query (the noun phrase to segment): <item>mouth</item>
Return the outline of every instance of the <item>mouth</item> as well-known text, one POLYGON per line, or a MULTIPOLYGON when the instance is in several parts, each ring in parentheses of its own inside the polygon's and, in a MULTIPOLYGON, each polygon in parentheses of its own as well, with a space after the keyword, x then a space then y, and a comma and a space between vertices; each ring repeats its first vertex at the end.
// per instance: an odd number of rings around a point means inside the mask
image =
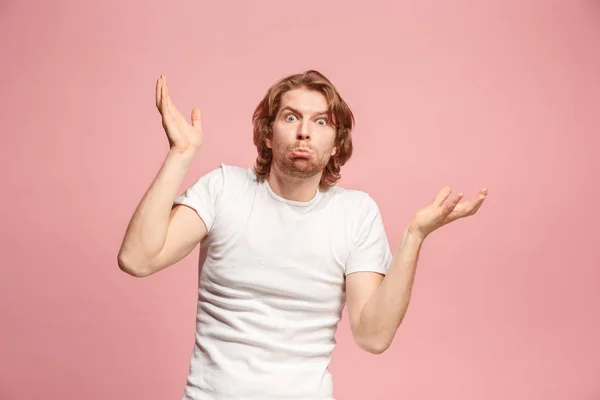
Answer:
POLYGON ((310 158, 312 157, 312 153, 310 150, 301 148, 298 148, 291 151, 291 155, 294 157, 303 158, 310 158))

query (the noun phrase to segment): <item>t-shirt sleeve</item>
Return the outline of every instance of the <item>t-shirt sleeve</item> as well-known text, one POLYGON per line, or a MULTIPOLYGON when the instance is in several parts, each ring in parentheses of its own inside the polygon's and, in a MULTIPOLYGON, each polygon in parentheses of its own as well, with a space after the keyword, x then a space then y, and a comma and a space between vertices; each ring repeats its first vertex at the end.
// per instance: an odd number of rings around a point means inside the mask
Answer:
POLYGON ((386 274, 392 259, 392 256, 379 207, 371 197, 367 196, 362 202, 361 206, 357 209, 358 215, 356 232, 354 245, 347 262, 345 271, 346 275, 356 272, 361 272, 366 271, 386 274))
POLYGON ((190 185, 183 193, 175 198, 174 205, 184 205, 193 209, 201 218, 206 226, 208 231, 210 232, 217 214, 220 199, 222 195, 224 183, 224 176, 223 165, 218 168, 214 169, 201 177, 190 185))

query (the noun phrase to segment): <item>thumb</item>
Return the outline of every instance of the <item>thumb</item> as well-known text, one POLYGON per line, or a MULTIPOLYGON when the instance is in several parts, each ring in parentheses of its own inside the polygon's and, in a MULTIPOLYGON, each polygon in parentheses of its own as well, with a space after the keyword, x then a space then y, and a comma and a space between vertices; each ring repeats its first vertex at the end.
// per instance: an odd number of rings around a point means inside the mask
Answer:
POLYGON ((201 114, 199 109, 198 108, 194 108, 192 111, 191 116, 192 126, 195 128, 200 129, 201 127, 201 114))

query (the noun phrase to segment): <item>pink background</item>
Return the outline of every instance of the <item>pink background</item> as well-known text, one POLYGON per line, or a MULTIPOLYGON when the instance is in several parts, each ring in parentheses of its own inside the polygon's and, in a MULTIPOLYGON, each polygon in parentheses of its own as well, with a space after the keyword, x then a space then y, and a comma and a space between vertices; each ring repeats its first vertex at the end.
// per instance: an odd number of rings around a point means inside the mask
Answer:
POLYGON ((420 261, 411 307, 391 349, 379 357, 362 352, 353 344, 345 315, 340 327, 333 365, 337 399, 600 400, 600 252, 599 247, 600 5, 599 1, 367 1, 358 3, 322 1, 201 2, 95 1, 12 1, 0 5, 2 169, 0 312, 0 399, 181 399, 194 339, 197 251, 177 265, 146 279, 135 279, 119 271, 115 259, 127 221, 166 155, 167 143, 154 102, 154 82, 161 72, 169 77, 174 101, 186 114, 195 106, 202 108, 205 124, 205 146, 186 178, 185 185, 221 162, 251 167, 255 154, 251 139, 251 113, 269 85, 282 76, 315 67, 333 80, 356 113, 355 155, 344 169, 342 185, 369 191, 380 205, 394 247, 412 213, 433 199, 437 190, 447 183, 472 198, 482 186, 489 188, 489 197, 477 216, 443 228, 427 240, 420 261))

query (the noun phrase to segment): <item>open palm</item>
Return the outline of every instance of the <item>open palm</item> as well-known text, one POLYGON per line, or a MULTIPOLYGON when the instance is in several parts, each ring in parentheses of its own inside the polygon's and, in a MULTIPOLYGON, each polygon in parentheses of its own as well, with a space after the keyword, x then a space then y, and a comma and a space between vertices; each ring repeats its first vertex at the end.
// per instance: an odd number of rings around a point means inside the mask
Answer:
POLYGON ((162 124, 167 134, 171 149, 182 152, 195 151, 199 148, 202 142, 202 132, 201 115, 199 109, 194 108, 191 114, 191 124, 187 122, 181 113, 177 110, 172 101, 170 95, 166 76, 161 75, 157 81, 156 90, 156 105, 162 117, 162 124))
POLYGON ((463 194, 459 194, 452 200, 446 202, 451 192, 451 187, 445 187, 439 191, 433 203, 421 209, 415 214, 411 223, 411 231, 417 232, 424 237, 427 236, 435 230, 445 225, 458 219, 473 215, 477 212, 482 205, 488 193, 486 189, 482 189, 477 197, 471 201, 461 202, 463 194))

